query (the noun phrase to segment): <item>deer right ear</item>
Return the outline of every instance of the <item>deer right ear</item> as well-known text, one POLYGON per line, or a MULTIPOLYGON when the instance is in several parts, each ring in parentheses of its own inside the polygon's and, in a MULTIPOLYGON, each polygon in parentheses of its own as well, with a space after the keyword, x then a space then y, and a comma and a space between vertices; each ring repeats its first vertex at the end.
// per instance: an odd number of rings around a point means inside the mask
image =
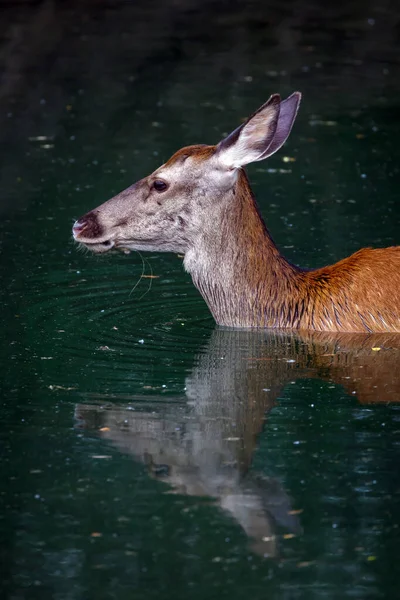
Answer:
POLYGON ((279 149, 284 143, 288 137, 296 117, 302 94, 296 92, 282 102, 279 95, 275 94, 243 124, 217 145, 216 156, 227 169, 238 168, 250 163, 265 159, 279 149))

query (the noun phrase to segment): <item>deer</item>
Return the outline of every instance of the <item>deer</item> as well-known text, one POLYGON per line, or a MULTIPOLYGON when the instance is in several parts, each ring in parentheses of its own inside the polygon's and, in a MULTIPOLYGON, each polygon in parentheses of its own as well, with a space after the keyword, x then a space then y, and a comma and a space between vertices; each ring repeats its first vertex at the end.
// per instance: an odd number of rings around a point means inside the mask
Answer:
POLYGON ((183 264, 209 308, 218 325, 236 328, 264 328, 365 333, 400 332, 400 246, 381 248, 364 248, 332 265, 311 269, 302 268, 293 264, 281 254, 261 216, 245 170, 246 165, 268 158, 282 147, 291 132, 301 102, 301 93, 297 91, 284 100, 276 93, 242 124, 216 145, 197 144, 182 148, 150 175, 140 180, 76 221, 73 227, 73 239, 97 254, 118 250, 128 252, 132 250, 173 252, 184 255, 183 264))

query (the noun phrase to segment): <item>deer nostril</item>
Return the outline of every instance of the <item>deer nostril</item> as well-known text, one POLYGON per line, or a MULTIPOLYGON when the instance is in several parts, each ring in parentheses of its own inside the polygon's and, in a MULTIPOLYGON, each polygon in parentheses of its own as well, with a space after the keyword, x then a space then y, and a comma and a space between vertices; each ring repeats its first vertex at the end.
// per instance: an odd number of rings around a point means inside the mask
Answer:
POLYGON ((72 229, 74 238, 76 239, 82 236, 86 239, 94 239, 103 236, 103 229, 98 221, 97 214, 94 212, 90 212, 85 215, 76 221, 72 229))
POLYGON ((78 235, 87 227, 88 223, 86 220, 82 219, 83 220, 79 220, 74 223, 72 230, 74 237, 75 237, 78 235))
POLYGON ((79 231, 83 229, 87 226, 87 221, 85 220, 81 221, 76 221, 74 224, 73 229, 79 231))

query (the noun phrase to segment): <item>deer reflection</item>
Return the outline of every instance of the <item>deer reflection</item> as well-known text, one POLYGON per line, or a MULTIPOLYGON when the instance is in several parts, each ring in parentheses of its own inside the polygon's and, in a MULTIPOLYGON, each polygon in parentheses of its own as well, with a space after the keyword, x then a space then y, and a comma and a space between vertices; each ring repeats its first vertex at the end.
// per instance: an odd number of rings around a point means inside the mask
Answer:
POLYGON ((130 405, 78 405, 76 415, 84 426, 102 430, 100 434, 145 464, 152 476, 161 478, 172 486, 172 492, 198 496, 212 496, 221 508, 232 515, 251 539, 251 547, 257 553, 273 556, 277 553, 276 530, 277 524, 294 533, 301 531, 298 518, 291 509, 289 498, 279 482, 249 470, 257 439, 269 410, 273 407, 275 399, 288 382, 300 378, 319 378, 340 384, 363 403, 400 401, 400 378, 399 374, 400 334, 349 334, 222 330, 216 329, 203 353, 199 355, 191 374, 187 379, 185 396, 164 404, 146 402, 146 409, 132 411, 130 405))

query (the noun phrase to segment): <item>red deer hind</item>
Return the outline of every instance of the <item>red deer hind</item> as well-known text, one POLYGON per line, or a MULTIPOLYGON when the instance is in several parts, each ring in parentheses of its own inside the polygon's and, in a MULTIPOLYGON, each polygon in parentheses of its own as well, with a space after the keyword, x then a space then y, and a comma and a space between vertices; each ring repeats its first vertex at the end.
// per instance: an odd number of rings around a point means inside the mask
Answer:
POLYGON ((184 264, 218 324, 232 327, 305 329, 323 331, 400 332, 400 246, 381 249, 365 248, 331 266, 310 270, 297 267, 284 258, 273 241, 260 215, 244 169, 247 164, 267 158, 278 150, 288 138, 300 104, 301 94, 297 91, 283 102, 276 93, 243 124, 215 146, 195 145, 181 149, 153 173, 85 215, 73 224, 74 239, 97 253, 113 249, 179 252, 185 255, 184 264))

